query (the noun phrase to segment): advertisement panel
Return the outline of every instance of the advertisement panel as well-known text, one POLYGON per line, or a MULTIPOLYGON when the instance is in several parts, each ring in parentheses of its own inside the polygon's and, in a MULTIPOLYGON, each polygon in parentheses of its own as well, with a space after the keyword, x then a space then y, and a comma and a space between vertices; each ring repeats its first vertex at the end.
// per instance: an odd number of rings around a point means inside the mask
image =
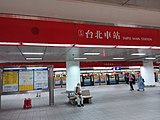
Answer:
POLYGON ((34 70, 34 89, 36 90, 47 89, 48 87, 48 70, 34 70))
POLYGON ((3 92, 11 92, 18 91, 18 71, 5 71, 7 72, 3 72, 3 92))
POLYGON ((33 71, 19 71, 19 91, 33 90, 33 71))

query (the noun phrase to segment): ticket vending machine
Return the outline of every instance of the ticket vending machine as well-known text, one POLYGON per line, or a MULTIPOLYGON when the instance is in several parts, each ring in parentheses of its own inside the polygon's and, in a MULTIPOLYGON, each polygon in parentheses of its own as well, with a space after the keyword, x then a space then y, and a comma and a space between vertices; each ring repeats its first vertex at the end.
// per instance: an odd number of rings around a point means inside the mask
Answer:
POLYGON ((80 79, 81 77, 81 85, 84 86, 94 86, 94 76, 92 74, 86 73, 85 74, 81 74, 80 79))

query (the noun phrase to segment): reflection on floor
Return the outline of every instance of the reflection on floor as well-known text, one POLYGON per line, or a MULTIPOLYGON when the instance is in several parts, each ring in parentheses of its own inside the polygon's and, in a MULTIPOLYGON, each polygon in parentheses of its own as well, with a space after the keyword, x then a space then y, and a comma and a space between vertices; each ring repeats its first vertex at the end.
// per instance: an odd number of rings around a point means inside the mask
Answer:
MULTIPOLYGON (((2 109, 0 113, 0 120, 86 120, 84 119, 91 120, 138 120, 136 119, 143 120, 160 120, 160 107, 159 109, 160 103, 160 87, 158 83, 156 87, 147 87, 144 92, 142 91, 129 91, 129 86, 121 84, 122 85, 111 85, 109 86, 105 85, 97 86, 83 87, 83 89, 89 89, 93 97, 92 104, 87 104, 83 107, 78 107, 68 104, 68 100, 65 92, 65 88, 59 88, 55 89, 55 105, 51 107, 48 104, 48 92, 41 93, 41 97, 36 97, 36 93, 32 93, 15 95, 2 95, 2 109), (21 107, 23 107, 23 102, 24 98, 31 98, 33 107, 30 109, 25 110, 21 107)), ((136 85, 135 88, 136 90, 136 85)))

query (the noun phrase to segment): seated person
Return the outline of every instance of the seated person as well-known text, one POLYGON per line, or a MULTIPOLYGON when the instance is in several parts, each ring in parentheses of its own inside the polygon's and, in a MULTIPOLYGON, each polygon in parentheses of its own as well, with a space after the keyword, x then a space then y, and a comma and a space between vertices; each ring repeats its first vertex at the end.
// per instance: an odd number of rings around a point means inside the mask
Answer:
POLYGON ((81 107, 85 106, 83 104, 83 97, 81 93, 82 93, 81 87, 79 82, 78 84, 77 82, 77 85, 75 89, 75 94, 77 101, 77 106, 79 107, 83 106, 81 107))

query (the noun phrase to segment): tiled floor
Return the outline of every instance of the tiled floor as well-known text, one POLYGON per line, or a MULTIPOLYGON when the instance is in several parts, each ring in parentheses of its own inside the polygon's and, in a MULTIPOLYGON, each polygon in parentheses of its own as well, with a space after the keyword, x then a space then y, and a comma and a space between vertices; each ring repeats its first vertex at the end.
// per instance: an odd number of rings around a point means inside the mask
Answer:
POLYGON ((51 107, 48 104, 48 93, 42 93, 41 98, 36 98, 36 93, 32 93, 28 94, 2 96, 2 109, 0 113, 0 120, 160 120, 160 86, 152 87, 145 88, 145 91, 129 91, 129 85, 111 85, 109 86, 105 85, 100 86, 86 87, 82 89, 89 89, 93 97, 92 104, 87 104, 83 107, 79 107, 73 106, 69 104, 66 96, 64 87, 61 89, 59 88, 55 90, 55 105, 51 107), (32 102, 33 108, 26 110, 22 109, 24 97, 28 97, 32 98, 32 102))

